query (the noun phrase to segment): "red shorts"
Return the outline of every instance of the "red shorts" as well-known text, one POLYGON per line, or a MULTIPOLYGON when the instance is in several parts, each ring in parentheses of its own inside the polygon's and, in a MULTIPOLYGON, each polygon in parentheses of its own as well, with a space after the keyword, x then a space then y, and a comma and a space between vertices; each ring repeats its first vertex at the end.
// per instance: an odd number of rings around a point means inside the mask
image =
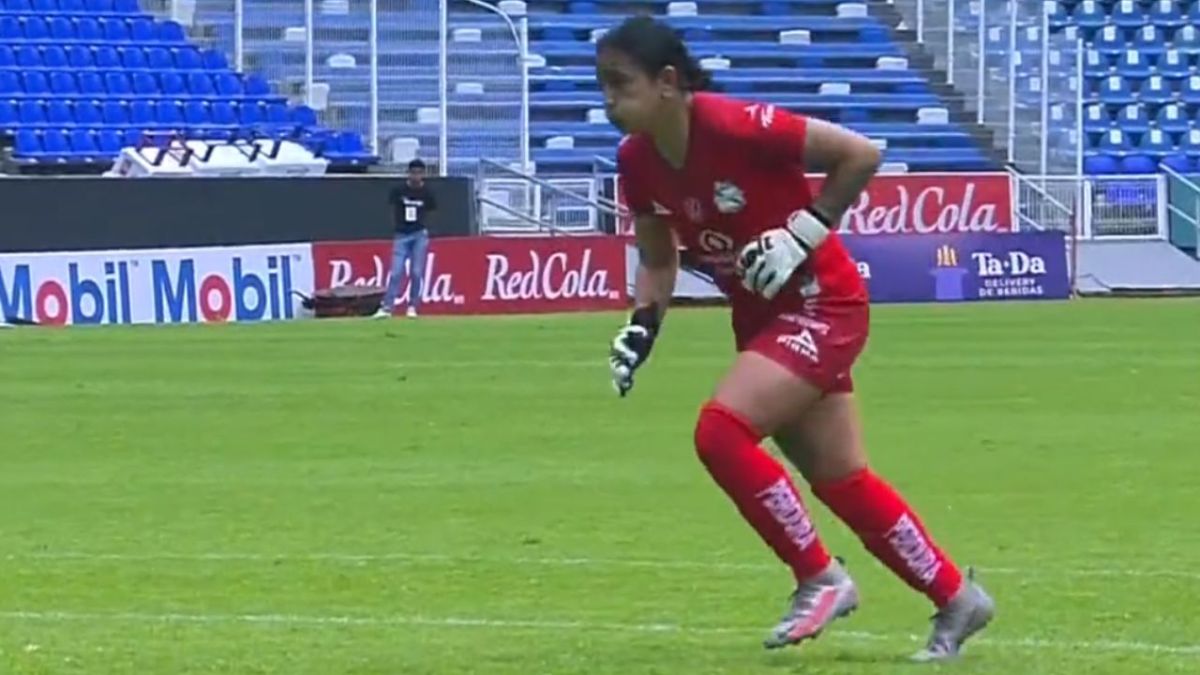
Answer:
POLYGON ((851 368, 866 345, 869 329, 869 306, 865 303, 841 305, 824 305, 813 303, 803 308, 778 314, 764 319, 742 315, 734 307, 734 330, 738 351, 753 351, 779 364, 827 393, 853 392, 851 368))

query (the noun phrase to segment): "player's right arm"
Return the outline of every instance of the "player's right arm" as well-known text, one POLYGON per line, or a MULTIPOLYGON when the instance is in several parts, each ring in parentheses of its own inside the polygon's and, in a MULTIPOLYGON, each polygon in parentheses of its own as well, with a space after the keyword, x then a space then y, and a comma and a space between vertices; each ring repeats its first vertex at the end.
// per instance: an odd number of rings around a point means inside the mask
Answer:
POLYGON ((626 202, 634 217, 636 245, 639 255, 634 284, 634 309, 628 321, 618 332, 611 344, 609 362, 614 387, 622 397, 633 387, 633 374, 647 359, 658 334, 673 293, 679 262, 679 257, 674 236, 669 226, 655 215, 654 203, 645 190, 645 177, 636 176, 639 165, 633 145, 623 142, 618 151, 618 180, 626 202))

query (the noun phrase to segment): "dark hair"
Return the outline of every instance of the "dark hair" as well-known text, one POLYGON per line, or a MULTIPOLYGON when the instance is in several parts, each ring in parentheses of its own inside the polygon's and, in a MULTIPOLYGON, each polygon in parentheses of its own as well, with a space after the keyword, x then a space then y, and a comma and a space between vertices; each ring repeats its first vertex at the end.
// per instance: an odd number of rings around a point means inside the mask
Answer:
POLYGON ((426 165, 424 161, 419 158, 414 158, 409 162, 408 167, 409 170, 426 169, 426 165))
POLYGON ((627 19, 618 26, 606 32, 597 42, 597 51, 605 49, 615 49, 627 55, 649 75, 654 78, 667 66, 673 66, 680 74, 682 88, 687 91, 699 91, 707 89, 711 83, 711 77, 690 54, 686 45, 674 29, 649 15, 639 15, 627 19))

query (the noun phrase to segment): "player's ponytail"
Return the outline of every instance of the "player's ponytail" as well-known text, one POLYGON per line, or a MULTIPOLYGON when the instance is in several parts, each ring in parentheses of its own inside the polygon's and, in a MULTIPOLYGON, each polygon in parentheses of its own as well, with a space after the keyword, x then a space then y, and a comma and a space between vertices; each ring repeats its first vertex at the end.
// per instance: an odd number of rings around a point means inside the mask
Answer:
POLYGON ((681 88, 687 91, 703 91, 711 86, 711 77, 690 54, 686 45, 679 35, 670 26, 646 14, 627 19, 618 26, 606 32, 597 43, 597 50, 614 49, 627 55, 651 77, 657 77, 664 68, 671 66, 679 73, 681 88))

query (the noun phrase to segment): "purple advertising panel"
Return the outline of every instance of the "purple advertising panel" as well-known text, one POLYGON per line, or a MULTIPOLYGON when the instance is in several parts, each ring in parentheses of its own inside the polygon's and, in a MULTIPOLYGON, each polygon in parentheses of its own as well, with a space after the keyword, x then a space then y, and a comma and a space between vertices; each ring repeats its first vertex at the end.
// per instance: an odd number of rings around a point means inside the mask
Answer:
POLYGON ((1069 286, 1064 234, 1060 232, 1034 232, 1014 234, 983 233, 906 235, 843 236, 843 240, 868 281, 872 302, 941 302, 1022 299, 1061 299, 1069 296, 1069 286))

